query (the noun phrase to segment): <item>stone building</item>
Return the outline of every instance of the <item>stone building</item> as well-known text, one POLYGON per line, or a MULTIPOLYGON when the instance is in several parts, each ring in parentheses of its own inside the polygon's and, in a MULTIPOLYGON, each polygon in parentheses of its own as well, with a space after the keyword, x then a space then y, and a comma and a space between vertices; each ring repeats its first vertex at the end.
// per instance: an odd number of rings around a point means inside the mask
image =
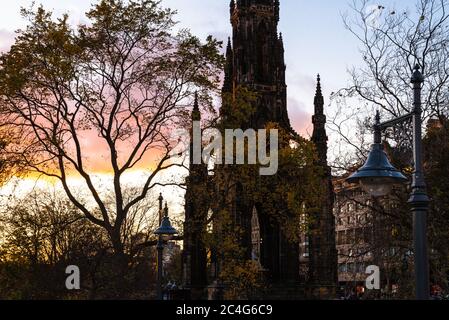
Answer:
MULTIPOLYGON (((366 294, 365 281, 368 276, 365 272, 368 266, 373 265, 380 267, 382 293, 394 294, 398 287, 398 281, 401 273, 406 273, 412 266, 411 242, 408 235, 398 228, 398 219, 404 209, 404 199, 399 199, 397 195, 401 193, 400 187, 396 187, 388 196, 377 198, 370 197, 357 185, 347 183, 344 177, 334 179, 333 183, 336 196, 334 211, 336 230, 336 240, 338 256, 338 273, 339 293, 346 295, 353 293, 360 295, 366 294)), ((380 292, 371 292, 371 294, 380 294, 380 292)), ((406 217, 408 213, 406 209, 406 217)))
MULTIPOLYGON (((312 140, 316 145, 319 157, 317 164, 323 167, 323 184, 328 195, 321 204, 321 210, 314 217, 315 222, 311 229, 309 249, 310 255, 307 282, 300 277, 300 243, 288 241, 280 225, 271 219, 261 204, 254 200, 244 185, 236 178, 227 198, 226 204, 236 224, 244 232, 240 239, 242 247, 246 248, 246 259, 257 261, 267 280, 270 290, 265 297, 278 299, 302 299, 310 292, 314 297, 330 297, 335 293, 337 269, 335 242, 335 229, 332 211, 333 197, 330 170, 327 164, 327 138, 325 130, 324 101, 321 91, 320 79, 318 77, 317 94, 315 99, 314 132, 312 140)), ((276 123, 294 138, 298 136, 291 127, 287 109, 287 88, 285 77, 284 47, 282 36, 278 31, 280 0, 232 0, 230 4, 232 35, 227 45, 225 75, 223 87, 223 95, 235 93, 236 88, 242 86, 257 94, 257 98, 253 105, 255 111, 241 129, 250 128, 258 129, 263 128, 269 123, 276 123)), ((206 298, 209 291, 209 298, 220 299, 220 283, 215 282, 224 266, 220 255, 208 252, 202 240, 210 207, 206 201, 218 201, 214 199, 201 199, 197 196, 202 188, 221 188, 217 181, 221 179, 218 173, 215 177, 215 182, 207 177, 207 167, 203 165, 196 165, 191 161, 186 196, 184 236, 183 266, 184 286, 190 290, 192 299, 206 298)), ((223 103, 220 114, 224 120, 230 112, 229 106, 223 103)), ((200 117, 197 99, 191 119, 197 121, 200 117)), ((286 210, 286 203, 278 203, 277 210, 286 210)), ((233 167, 228 166, 222 169, 232 173, 233 167)), ((252 178, 257 182, 258 176, 252 178)))

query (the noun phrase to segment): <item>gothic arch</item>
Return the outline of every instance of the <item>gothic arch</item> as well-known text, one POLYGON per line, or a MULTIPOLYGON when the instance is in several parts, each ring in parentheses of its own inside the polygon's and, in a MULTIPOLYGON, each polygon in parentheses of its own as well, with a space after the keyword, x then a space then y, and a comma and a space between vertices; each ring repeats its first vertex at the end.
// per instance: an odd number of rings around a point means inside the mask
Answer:
POLYGON ((261 240, 260 227, 259 218, 256 206, 253 206, 251 220, 251 259, 256 262, 260 264, 261 264, 260 259, 261 259, 260 254, 261 256, 261 240))
POLYGON ((268 49, 268 39, 267 39, 269 31, 266 23, 263 19, 257 27, 255 48, 256 52, 255 75, 256 82, 261 83, 265 83, 268 79, 267 80, 268 71, 267 69, 269 56, 268 49))

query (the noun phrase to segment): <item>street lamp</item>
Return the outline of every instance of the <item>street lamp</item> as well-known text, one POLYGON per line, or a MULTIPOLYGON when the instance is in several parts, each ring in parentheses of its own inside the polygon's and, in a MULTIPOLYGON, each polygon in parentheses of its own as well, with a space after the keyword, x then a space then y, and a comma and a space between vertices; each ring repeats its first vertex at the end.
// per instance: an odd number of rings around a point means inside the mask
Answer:
POLYGON ((173 228, 170 222, 168 215, 168 208, 166 202, 164 212, 165 213, 163 218, 161 224, 158 229, 154 231, 154 234, 158 235, 157 250, 158 254, 157 261, 158 270, 157 281, 157 296, 158 300, 162 300, 162 283, 163 251, 163 236, 169 236, 177 234, 179 232, 174 228, 173 228))
POLYGON ((424 78, 418 65, 416 64, 411 81, 413 85, 414 95, 414 106, 413 111, 405 115, 380 124, 380 116, 377 112, 374 128, 374 143, 365 165, 347 179, 348 183, 359 183, 363 189, 371 195, 376 197, 387 195, 394 184, 398 184, 407 180, 404 175, 394 168, 388 160, 381 143, 381 131, 411 119, 413 120, 413 147, 414 167, 411 195, 408 202, 411 206, 411 210, 413 218, 414 260, 415 266, 416 300, 425 300, 429 299, 429 273, 426 230, 427 228, 427 213, 429 204, 429 200, 426 190, 423 171, 422 148, 421 91, 424 78))
MULTIPOLYGON (((355 173, 346 180, 351 183, 359 183, 363 190, 374 197, 380 197, 389 194, 393 186, 400 183, 406 182, 407 178, 398 170, 392 165, 388 159, 380 140, 380 134, 376 134, 375 140, 367 159, 366 163, 355 173)), ((380 121, 379 113, 376 116, 376 133, 379 129, 380 121)))

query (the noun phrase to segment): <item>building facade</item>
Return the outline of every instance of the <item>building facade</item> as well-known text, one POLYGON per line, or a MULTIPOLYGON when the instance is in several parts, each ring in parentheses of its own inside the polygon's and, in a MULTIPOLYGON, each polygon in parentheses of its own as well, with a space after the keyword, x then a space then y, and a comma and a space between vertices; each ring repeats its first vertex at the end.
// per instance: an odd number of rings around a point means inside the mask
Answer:
MULTIPOLYGON (((327 164, 327 138, 325 130, 324 101, 321 91, 320 79, 318 79, 317 94, 315 99, 314 132, 312 140, 315 144, 319 155, 317 164, 323 167, 322 181, 327 195, 325 200, 320 203, 321 209, 315 215, 308 248, 310 255, 307 280, 300 278, 300 268, 301 246, 299 242, 289 240, 280 223, 270 217, 269 213, 265 211, 263 203, 255 199, 247 187, 234 175, 232 166, 225 166, 216 171, 213 181, 207 178, 207 167, 190 163, 190 175, 187 181, 185 216, 183 264, 184 286, 192 291, 192 299, 208 298, 217 299, 223 298, 219 291, 225 284, 219 283, 218 279, 226 263, 221 255, 214 252, 208 252, 202 240, 210 207, 210 202, 220 201, 216 199, 199 200, 200 186, 218 190, 219 194, 225 193, 223 186, 224 177, 233 177, 222 204, 230 212, 235 226, 242 232, 238 236, 241 247, 245 248, 243 259, 257 261, 269 289, 264 298, 285 299, 300 299, 309 294, 318 298, 327 298, 332 296, 335 291, 337 279, 337 258, 335 244, 335 227, 332 212, 333 198, 330 169, 327 164)), ((263 129, 270 123, 275 123, 293 138, 298 136, 291 127, 287 109, 287 88, 285 77, 284 47, 282 37, 278 30, 280 4, 279 0, 232 0, 230 4, 232 35, 227 45, 225 75, 223 87, 223 96, 236 94, 237 88, 243 87, 257 94, 252 104, 254 110, 249 119, 240 128, 263 129)), ((220 114, 224 122, 236 111, 223 100, 220 114)), ((284 200, 280 200, 276 205, 276 211, 287 212, 287 193, 284 200)), ((192 120, 199 119, 197 100, 192 115, 192 120)), ((259 177, 255 174, 250 180, 257 182, 259 177)))
POLYGON ((408 210, 402 205, 406 199, 400 199, 401 194, 408 195, 399 187, 395 188, 388 196, 377 198, 369 196, 357 185, 349 184, 345 181, 345 177, 334 179, 333 183, 336 196, 334 211, 336 230, 336 240, 338 256, 338 275, 339 293, 346 297, 353 295, 360 297, 367 295, 374 296, 382 294, 392 297, 398 290, 401 278, 411 270, 412 264, 411 240, 410 235, 397 228, 405 225, 409 219, 408 210), (366 280, 368 276, 366 270, 368 266, 379 266, 381 285, 380 289, 369 292, 366 289, 366 280))

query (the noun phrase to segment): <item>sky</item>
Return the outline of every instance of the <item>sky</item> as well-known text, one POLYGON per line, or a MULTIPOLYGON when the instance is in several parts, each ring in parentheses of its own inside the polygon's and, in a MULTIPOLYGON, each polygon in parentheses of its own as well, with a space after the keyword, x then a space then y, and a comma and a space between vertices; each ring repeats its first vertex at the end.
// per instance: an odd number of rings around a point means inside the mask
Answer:
MULTIPOLYGON (((281 13, 279 30, 283 35, 285 50, 285 59, 287 66, 288 108, 291 121, 295 129, 307 138, 312 132, 311 119, 313 111, 313 100, 316 83, 316 75, 320 73, 324 96, 328 103, 330 94, 347 85, 348 78, 347 69, 361 64, 357 41, 344 26, 342 20, 342 15, 350 11, 349 4, 353 0, 281 0, 281 13)), ((162 0, 162 6, 178 10, 177 19, 180 27, 187 28, 204 40, 209 34, 225 42, 231 34, 231 27, 229 19, 229 0, 162 0)), ((6 51, 14 40, 14 31, 25 26, 27 22, 20 16, 20 7, 30 7, 33 1, 29 0, 21 0, 9 1, 1 0, 0 21, 0 51, 6 51)), ((52 9, 56 17, 64 13, 69 13, 71 23, 76 24, 85 22, 84 12, 89 9, 94 0, 36 0, 35 4, 41 4, 47 9, 52 9)), ((385 0, 380 4, 388 6, 398 3, 412 3, 408 0, 395 1, 385 0)), ((373 1, 372 5, 379 5, 378 1, 373 1)))
MULTIPOLYGON (((350 33, 343 27, 341 14, 348 11, 348 2, 344 0, 281 0, 281 15, 279 31, 283 33, 286 55, 289 111, 291 120, 295 128, 301 133, 305 135, 311 134, 311 115, 313 111, 313 97, 315 89, 315 81, 317 73, 321 74, 324 93, 326 97, 346 84, 346 69, 359 61, 358 44, 350 33)), ((229 0, 162 0, 162 5, 178 10, 177 19, 180 27, 186 27, 203 39, 210 34, 223 41, 230 35, 231 29, 229 18, 229 0)), ((6 50, 14 39, 14 31, 19 28, 23 28, 26 23, 20 15, 20 7, 30 7, 32 0, 15 0, 2 3, 0 15, 0 50, 6 50)), ((83 13, 91 6, 93 0, 38 0, 35 4, 43 4, 45 8, 53 10, 56 16, 68 11, 74 24, 84 21, 83 13)))

